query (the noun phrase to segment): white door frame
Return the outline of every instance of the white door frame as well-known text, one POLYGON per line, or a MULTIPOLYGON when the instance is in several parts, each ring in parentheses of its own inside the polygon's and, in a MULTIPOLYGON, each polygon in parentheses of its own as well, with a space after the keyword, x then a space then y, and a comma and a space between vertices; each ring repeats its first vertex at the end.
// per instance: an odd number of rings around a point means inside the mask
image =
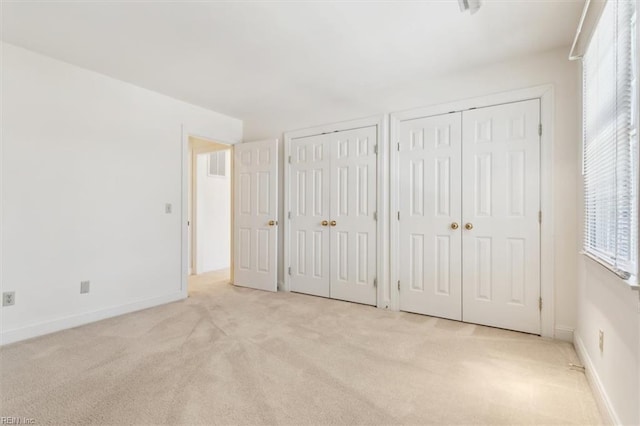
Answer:
MULTIPOLYGON (((188 224, 189 219, 188 208, 189 186, 189 164, 192 160, 192 156, 189 155, 189 138, 191 137, 211 141, 220 144, 228 145, 230 149, 230 155, 233 156, 233 146, 236 142, 213 136, 203 135, 189 128, 183 123, 181 126, 181 207, 180 211, 181 229, 181 252, 180 291, 185 299, 188 295, 189 257, 188 250, 189 243, 188 238, 189 233, 188 224)), ((233 203, 234 183, 231 174, 231 221, 230 225, 233 230, 233 203)), ((233 255, 231 255, 231 279, 233 282, 233 255)), ((231 235, 231 254, 233 254, 233 232, 231 235)), ((230 173, 233 171, 233 163, 231 166, 230 173)))
POLYGON ((376 175, 377 183, 377 252, 376 261, 377 287, 376 292, 378 308, 389 308, 391 302, 388 286, 388 261, 389 257, 388 236, 389 189, 387 176, 388 156, 387 115, 382 115, 376 116, 325 125, 284 133, 284 219, 284 291, 291 291, 290 277, 288 271, 290 264, 290 221, 287 214, 291 209, 290 198, 290 167, 289 158, 291 154, 291 143, 293 139, 365 127, 376 126, 378 151, 377 160, 377 171, 376 175))
MULTIPOLYGON (((541 283, 540 293, 543 302, 541 312, 541 335, 545 337, 554 337, 554 291, 555 287, 554 270, 554 240, 553 184, 554 106, 554 90, 552 85, 544 85, 524 89, 511 91, 394 113, 390 114, 390 137, 393 147, 390 151, 390 186, 391 212, 395 215, 399 208, 399 186, 398 153, 397 148, 399 126, 402 121, 466 110, 540 98, 542 131, 541 139, 540 190, 542 218, 540 239, 541 283)), ((397 283, 398 279, 399 225, 397 217, 393 216, 390 221, 390 283, 397 283)), ((399 291, 396 285, 392 285, 390 293, 390 309, 399 310, 399 291)))

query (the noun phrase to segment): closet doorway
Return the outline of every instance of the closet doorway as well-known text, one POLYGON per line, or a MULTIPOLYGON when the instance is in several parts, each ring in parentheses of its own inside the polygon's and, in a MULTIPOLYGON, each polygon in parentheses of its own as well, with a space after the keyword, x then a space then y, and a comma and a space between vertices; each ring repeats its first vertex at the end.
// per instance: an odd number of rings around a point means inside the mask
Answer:
POLYGON ((540 230, 541 204, 540 143, 541 139, 540 98, 400 121, 396 127, 397 137, 398 208, 397 215, 397 273, 400 310, 532 333, 540 334, 541 285, 540 230))

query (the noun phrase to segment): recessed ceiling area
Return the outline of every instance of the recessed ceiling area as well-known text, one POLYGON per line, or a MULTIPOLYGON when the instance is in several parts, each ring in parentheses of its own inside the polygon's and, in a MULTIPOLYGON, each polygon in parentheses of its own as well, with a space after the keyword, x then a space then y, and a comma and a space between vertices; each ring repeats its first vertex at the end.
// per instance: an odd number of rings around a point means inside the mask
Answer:
POLYGON ((276 137, 283 131, 322 123, 331 110, 339 110, 343 119, 357 118, 363 115, 386 112, 389 107, 404 109, 417 105, 385 104, 384 98, 396 90, 419 85, 427 78, 471 69, 570 45, 582 7, 582 1, 484 1, 481 9, 473 15, 460 13, 457 0, 415 2, 127 2, 111 1, 87 2, 2 2, 2 40, 197 105, 244 120, 246 139, 276 137))

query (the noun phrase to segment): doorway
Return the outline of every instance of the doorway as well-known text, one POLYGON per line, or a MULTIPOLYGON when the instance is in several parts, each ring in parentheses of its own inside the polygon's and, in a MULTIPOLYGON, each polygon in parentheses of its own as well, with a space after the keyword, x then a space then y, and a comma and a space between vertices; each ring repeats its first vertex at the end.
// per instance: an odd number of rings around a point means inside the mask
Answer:
POLYGON ((232 262, 232 173, 231 146, 199 137, 189 136, 188 153, 188 220, 188 272, 190 276, 214 273, 218 277, 223 276, 226 280, 230 279, 230 273, 232 262))

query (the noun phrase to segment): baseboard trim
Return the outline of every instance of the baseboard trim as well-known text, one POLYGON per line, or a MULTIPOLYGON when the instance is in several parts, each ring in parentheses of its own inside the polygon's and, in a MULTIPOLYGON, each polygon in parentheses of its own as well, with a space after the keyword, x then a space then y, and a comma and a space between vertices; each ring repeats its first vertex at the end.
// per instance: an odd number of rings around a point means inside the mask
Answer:
POLYGON ((604 421, 606 425, 618 425, 622 424, 613 407, 605 389, 598 375, 582 341, 577 332, 574 336, 574 346, 581 361, 585 368, 586 377, 593 393, 599 409, 604 421))
POLYGON ((554 338, 560 340, 569 342, 573 342, 574 340, 574 328, 560 325, 559 325, 555 327, 554 332, 554 338))
POLYGON ((167 295, 139 301, 95 311, 82 313, 31 325, 15 329, 0 332, 0 346, 1 346, 48 334, 76 327, 109 318, 145 309, 184 299, 186 298, 186 294, 182 292, 178 292, 167 295))

